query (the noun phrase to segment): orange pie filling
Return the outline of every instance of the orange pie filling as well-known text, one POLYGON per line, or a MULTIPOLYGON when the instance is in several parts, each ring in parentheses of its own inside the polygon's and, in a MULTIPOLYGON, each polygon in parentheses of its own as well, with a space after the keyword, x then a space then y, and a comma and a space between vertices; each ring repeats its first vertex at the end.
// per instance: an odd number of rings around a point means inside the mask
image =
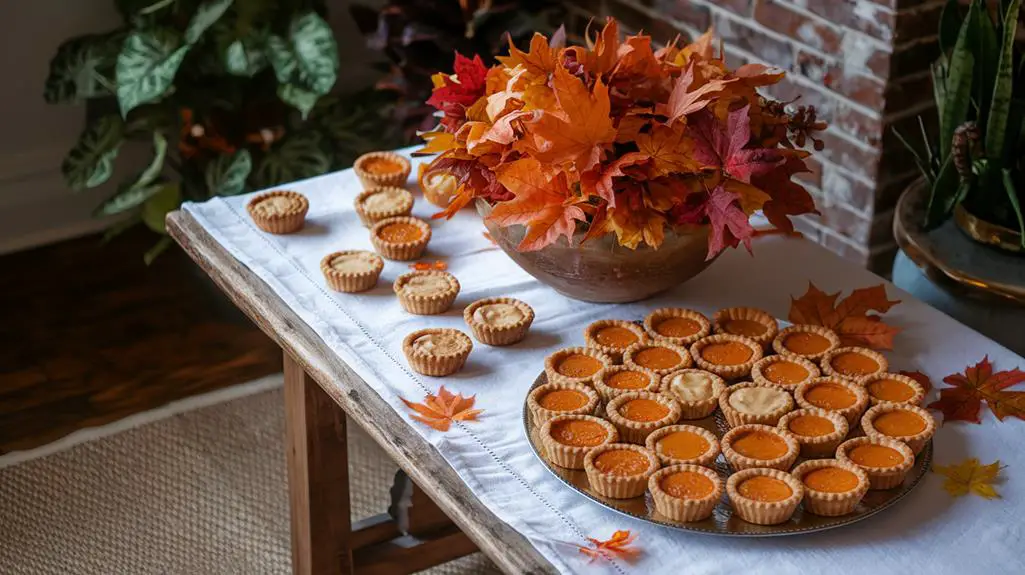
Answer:
POLYGON ((633 362, 640 366, 654 370, 670 369, 680 364, 683 360, 678 353, 673 350, 663 347, 651 347, 642 350, 632 355, 633 362))
POLYGON ((559 389, 547 393, 539 398, 538 403, 542 408, 552 411, 570 411, 580 409, 587 405, 589 400, 588 396, 578 390, 566 389, 559 389))
POLYGON ((867 386, 867 390, 872 397, 880 401, 897 402, 905 402, 912 399, 915 395, 915 390, 905 383, 897 380, 889 379, 881 379, 872 382, 867 386))
POLYGON ((688 337, 698 333, 701 329, 701 324, 693 319, 682 317, 670 317, 660 321, 653 325, 654 331, 660 335, 667 337, 688 337))
POLYGON ((822 353, 826 351, 831 347, 831 343, 829 339, 819 334, 810 332, 796 332, 786 337, 783 341, 783 347, 794 353, 801 355, 814 355, 822 353))
POLYGON ((603 426, 595 421, 581 420, 575 420, 559 421, 552 424, 550 430, 551 437, 560 444, 572 447, 592 447, 600 445, 608 439, 608 430, 603 426))
POLYGON ((778 435, 765 431, 757 430, 743 433, 734 439, 731 444, 734 451, 746 457, 762 460, 772 460, 785 456, 788 451, 788 446, 785 440, 778 435))
POLYGON ((396 161, 385 158, 373 157, 362 162, 360 168, 367 173, 377 175, 393 174, 403 171, 404 166, 396 161))
POLYGON ((857 488, 859 484, 859 479, 854 473, 848 470, 837 467, 822 467, 811 471, 805 474, 802 478, 804 485, 813 490, 822 492, 833 493, 845 493, 853 490, 857 488))
POLYGON ((688 431, 675 431, 667 434, 658 441, 658 446, 661 453, 665 456, 682 460, 689 460, 699 457, 707 452, 710 446, 708 441, 699 435, 688 431))
POLYGON ((768 330, 767 326, 757 321, 748 319, 731 319, 722 323, 722 328, 726 333, 754 338, 764 335, 768 330))
POLYGON ((913 436, 925 431, 927 424, 919 415, 905 410, 897 410, 879 414, 872 422, 873 427, 879 432, 885 435, 893 437, 906 437, 913 436))
POLYGON ((574 353, 564 357, 556 364, 555 369, 558 373, 567 377, 589 377, 601 370, 603 366, 602 362, 595 358, 584 354, 574 353))
POLYGON ((714 491, 714 484, 710 479, 702 474, 691 471, 681 471, 664 476, 659 483, 662 490, 672 497, 683 499, 699 499, 709 496, 714 491))
POLYGON ((838 354, 829 361, 834 370, 843 375, 851 377, 858 377, 872 374, 879 371, 880 366, 874 359, 862 353, 852 351, 838 354))
POLYGON ((847 457, 853 462, 861 466, 876 468, 884 468, 897 466, 904 462, 904 456, 897 450, 887 446, 870 444, 864 444, 855 447, 847 452, 847 457))
POLYGON ((394 243, 399 243, 412 242, 418 240, 423 236, 422 231, 419 226, 406 222, 396 222, 385 225, 378 230, 378 236, 383 240, 394 243))
POLYGON ((593 464, 596 469, 603 473, 621 476, 633 476, 642 474, 650 468, 650 461, 645 455, 636 451, 625 449, 612 449, 601 453, 594 458, 593 464))
POLYGON ((807 369, 796 363, 788 361, 777 361, 767 365, 762 369, 762 373, 765 378, 774 383, 787 385, 791 385, 799 383, 807 379, 810 374, 807 369))
POLYGON ((848 408, 854 405, 857 401, 857 397, 851 391, 840 385, 832 383, 822 383, 811 387, 805 391, 804 396, 805 400, 817 407, 829 410, 840 410, 848 408))
POLYGON ((651 384, 651 380, 647 374, 641 372, 624 370, 616 372, 605 379, 605 384, 609 387, 616 389, 631 390, 636 390, 644 388, 651 384))
POLYGON ((594 339, 600 345, 618 349, 624 349, 639 341, 637 334, 626 328, 618 326, 610 326, 599 329, 594 335, 594 339))
POLYGON ((820 416, 807 414, 805 415, 799 415, 789 420, 787 426, 788 430, 795 434, 806 437, 818 437, 827 435, 832 433, 836 430, 833 422, 826 418, 820 416))
POLYGON ((622 404, 619 408, 620 415, 626 419, 637 422, 645 423, 658 421, 670 414, 670 408, 656 400, 640 398, 630 400, 622 404))
POLYGON ((746 345, 733 341, 712 343, 702 348, 700 352, 703 359, 713 364, 720 365, 737 365, 742 364, 750 360, 754 352, 746 345))
POLYGON ((774 477, 763 475, 756 475, 739 483, 737 490, 740 495, 748 499, 768 503, 782 501, 793 495, 793 490, 783 481, 774 477))

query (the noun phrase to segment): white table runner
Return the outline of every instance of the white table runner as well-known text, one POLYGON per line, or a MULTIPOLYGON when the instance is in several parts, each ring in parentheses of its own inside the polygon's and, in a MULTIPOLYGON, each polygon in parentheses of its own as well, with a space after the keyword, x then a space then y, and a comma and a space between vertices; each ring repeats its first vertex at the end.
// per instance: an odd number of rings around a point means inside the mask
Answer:
MULTIPOLYGON (((583 327, 600 318, 640 319, 651 309, 669 305, 690 307, 710 315, 721 307, 744 305, 763 308, 785 319, 792 298, 804 293, 810 280, 827 293, 878 284, 883 280, 806 241, 767 237, 755 242, 755 258, 740 249, 727 253, 705 272, 672 292, 641 303, 618 305, 589 304, 568 299, 535 281, 482 235, 483 226, 476 214, 464 210, 451 221, 436 223, 425 260, 444 259, 463 287, 453 309, 441 316, 415 316, 403 312, 392 291, 391 281, 409 268, 406 262, 387 262, 378 287, 361 295, 330 292, 318 268, 321 257, 339 249, 373 249, 351 205, 361 186, 351 169, 289 185, 311 200, 306 227, 301 233, 285 236, 266 235, 253 225, 244 210, 250 195, 184 205, 213 237, 265 282, 347 363, 423 436, 434 445, 488 508, 522 534, 561 571, 599 573, 798 573, 861 572, 906 574, 928 569, 932 573, 1025 573, 1023 522, 1025 506, 1025 454, 1020 446, 1025 434, 1025 422, 1010 419, 1000 424, 985 410, 982 426, 955 422, 942 427, 936 435, 934 463, 944 465, 977 456, 984 464, 999 459, 1007 466, 999 490, 1004 499, 988 501, 972 495, 953 500, 942 488, 943 478, 930 472, 916 491, 892 509, 858 524, 822 533, 781 538, 735 539, 688 533, 649 524, 608 511, 562 484, 535 459, 522 430, 521 413, 526 391, 543 367, 543 357, 561 347, 583 344, 583 327), (463 305, 489 295, 521 298, 537 311, 528 339, 510 348, 493 348, 477 343, 464 370, 447 378, 423 377, 409 370, 400 345, 405 334, 422 327, 453 327, 469 332, 460 315, 463 305), (400 397, 419 402, 442 386, 477 398, 476 407, 486 410, 479 421, 456 425, 443 434, 410 419, 400 397), (618 528, 632 530, 643 553, 635 563, 590 561, 576 549, 588 536, 606 540, 618 528)), ((921 370, 935 383, 988 355, 998 370, 1025 367, 1023 359, 887 283, 890 298, 903 300, 886 315, 887 322, 903 328, 889 357, 892 369, 921 370)), ((419 196, 413 214, 427 218, 437 210, 419 196)))

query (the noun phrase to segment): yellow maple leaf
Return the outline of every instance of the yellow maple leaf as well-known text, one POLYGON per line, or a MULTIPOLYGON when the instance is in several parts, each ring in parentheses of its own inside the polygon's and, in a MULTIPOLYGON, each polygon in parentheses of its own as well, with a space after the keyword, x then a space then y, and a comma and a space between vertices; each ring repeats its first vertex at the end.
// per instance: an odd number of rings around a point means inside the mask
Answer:
POLYGON ((1000 498, 993 485, 997 478, 1002 468, 999 460, 987 465, 980 465, 979 459, 971 458, 960 463, 947 466, 933 465, 933 472, 945 476, 944 489, 953 497, 959 497, 973 493, 986 499, 993 499, 1000 498))

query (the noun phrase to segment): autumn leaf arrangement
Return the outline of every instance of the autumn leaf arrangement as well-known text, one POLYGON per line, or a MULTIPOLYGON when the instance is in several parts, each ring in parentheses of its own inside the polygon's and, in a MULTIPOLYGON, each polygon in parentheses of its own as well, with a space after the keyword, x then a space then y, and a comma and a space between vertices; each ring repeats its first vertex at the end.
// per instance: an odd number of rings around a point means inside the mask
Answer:
POLYGON ((780 82, 785 72, 753 63, 730 70, 710 30, 693 44, 680 47, 676 41, 656 51, 647 35, 620 37, 616 21, 612 19, 584 46, 566 46, 561 30, 549 39, 536 33, 527 52, 514 47, 490 69, 479 59, 456 55, 454 75, 435 74, 433 95, 427 102, 439 110, 440 126, 423 135, 428 144, 419 152, 438 154, 424 170, 423 177, 450 176, 458 182, 450 205, 435 217, 449 217, 478 197, 494 206, 488 217, 498 226, 524 225, 527 231, 519 250, 538 250, 564 238, 572 244, 614 233, 617 244, 633 249, 643 245, 658 249, 668 231, 702 225, 709 231, 708 258, 742 243, 749 248, 755 232, 748 219, 759 209, 774 227, 786 233, 795 233, 789 216, 816 212, 811 195, 791 177, 806 170, 807 144, 822 149, 815 133, 826 128, 812 107, 794 107, 763 97, 757 89, 780 82))

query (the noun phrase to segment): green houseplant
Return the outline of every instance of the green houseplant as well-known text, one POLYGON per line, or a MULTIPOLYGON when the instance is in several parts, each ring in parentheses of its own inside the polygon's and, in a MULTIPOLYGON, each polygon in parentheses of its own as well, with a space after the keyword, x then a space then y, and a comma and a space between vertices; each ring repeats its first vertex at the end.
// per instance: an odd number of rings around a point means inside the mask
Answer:
MULTIPOLYGON (((44 94, 48 103, 88 103, 89 123, 61 166, 64 177, 73 191, 99 186, 111 178, 119 151, 127 141, 149 142, 153 152, 146 168, 120 183, 116 192, 96 208, 95 216, 127 214, 107 231, 109 236, 140 222, 164 235, 164 215, 185 200, 202 200, 215 196, 231 195, 317 175, 349 164, 359 154, 372 148, 390 146, 393 140, 380 130, 382 110, 391 104, 387 93, 371 90, 340 97, 328 95, 336 81, 340 61, 332 31, 324 19, 324 0, 115 0, 124 23, 110 32, 72 38, 61 45, 51 63, 44 94)), ((172 243, 165 235, 143 258, 148 263, 172 243)))
POLYGON ((1015 44, 1021 0, 974 0, 965 8, 956 0, 948 0, 941 14, 939 41, 942 54, 932 67, 934 94, 938 116, 938 134, 931 138, 920 118, 922 141, 920 146, 913 145, 897 132, 912 153, 930 190, 925 226, 931 229, 956 214, 958 224, 975 239, 1013 249, 1025 249, 1025 220, 1021 211, 1025 198, 1025 62, 1021 50, 1015 44), (980 222, 994 230, 1005 230, 1004 241, 998 242, 978 236, 966 222, 980 222))

